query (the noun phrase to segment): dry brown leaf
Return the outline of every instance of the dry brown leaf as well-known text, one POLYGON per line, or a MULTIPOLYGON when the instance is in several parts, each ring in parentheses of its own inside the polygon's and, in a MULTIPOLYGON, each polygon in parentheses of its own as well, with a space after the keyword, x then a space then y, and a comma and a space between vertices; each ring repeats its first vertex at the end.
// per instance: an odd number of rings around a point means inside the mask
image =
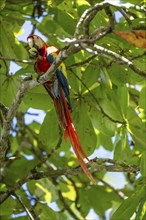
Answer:
POLYGON ((129 43, 136 47, 141 48, 146 48, 146 32, 142 31, 125 31, 123 32, 115 32, 115 34, 119 36, 125 40, 129 43))

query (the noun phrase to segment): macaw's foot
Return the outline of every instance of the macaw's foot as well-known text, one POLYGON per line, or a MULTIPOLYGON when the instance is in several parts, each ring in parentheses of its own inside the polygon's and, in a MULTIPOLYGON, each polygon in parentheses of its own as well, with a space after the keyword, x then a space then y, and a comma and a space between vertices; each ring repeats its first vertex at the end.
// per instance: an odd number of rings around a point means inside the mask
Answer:
POLYGON ((29 49, 29 52, 32 58, 37 58, 38 56, 38 52, 36 48, 35 47, 31 47, 33 48, 29 49))

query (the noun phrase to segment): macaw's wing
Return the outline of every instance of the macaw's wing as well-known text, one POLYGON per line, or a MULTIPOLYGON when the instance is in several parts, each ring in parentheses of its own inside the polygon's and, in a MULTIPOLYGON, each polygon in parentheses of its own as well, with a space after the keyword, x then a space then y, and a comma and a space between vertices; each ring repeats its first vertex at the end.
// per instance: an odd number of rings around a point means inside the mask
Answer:
MULTIPOLYGON (((66 68, 64 63, 61 63, 57 70, 56 69, 56 74, 59 84, 63 90, 66 98, 67 100, 68 106, 71 110, 70 95, 68 82, 66 77, 67 73, 66 72, 66 68)), ((50 63, 51 64, 53 63, 55 58, 58 56, 59 52, 54 46, 51 46, 47 48, 47 56, 48 60, 50 63)))

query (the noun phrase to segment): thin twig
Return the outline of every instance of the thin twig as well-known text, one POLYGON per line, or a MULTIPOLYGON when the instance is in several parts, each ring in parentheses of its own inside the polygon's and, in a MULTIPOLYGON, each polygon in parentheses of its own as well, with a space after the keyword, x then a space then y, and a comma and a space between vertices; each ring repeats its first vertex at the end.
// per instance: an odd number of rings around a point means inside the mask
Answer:
POLYGON ((89 64, 89 62, 95 58, 96 58, 96 55, 93 55, 84 60, 80 62, 72 64, 73 65, 67 66, 67 70, 68 68, 70 71, 71 68, 78 67, 89 64))
MULTIPOLYGON (((24 212, 25 210, 31 220, 35 220, 37 218, 34 218, 28 209, 24 204, 18 195, 14 192, 13 194, 19 202, 23 208, 24 210, 24 212)), ((36 217, 36 216, 35 215, 35 217, 36 217)))
MULTIPOLYGON (((20 188, 21 188, 22 185, 30 180, 38 180, 44 178, 51 178, 55 179, 63 175, 69 176, 71 175, 75 176, 78 175, 84 171, 82 169, 79 165, 78 167, 70 169, 61 169, 55 170, 50 167, 48 167, 48 171, 46 172, 36 172, 34 168, 27 176, 20 180, 12 187, 7 191, 2 194, 0 198, 0 204, 4 202, 9 196, 14 194, 14 192, 20 188)), ((120 161, 116 161, 111 159, 98 159, 96 158, 93 160, 94 164, 94 174, 97 172, 107 171, 110 172, 120 172, 135 173, 139 172, 139 167, 138 167, 135 165, 130 165, 120 161), (106 163, 110 164, 112 165, 106 165, 106 163)), ((90 165, 91 164, 87 163, 87 167, 90 167, 90 165)))
POLYGON ((77 220, 78 218, 75 212, 75 211, 72 210, 70 206, 66 200, 63 196, 61 190, 58 190, 58 194, 61 202, 62 202, 63 206, 73 218, 77 220))
POLYGON ((144 78, 146 78, 146 71, 144 71, 136 67, 132 62, 132 61, 129 60, 123 56, 120 55, 113 51, 107 49, 98 45, 94 45, 93 47, 88 47, 84 44, 80 44, 82 48, 88 52, 98 56, 99 54, 103 54, 107 56, 107 58, 111 57, 116 59, 116 60, 121 62, 121 63, 126 65, 136 73, 144 78))
POLYGON ((116 120, 110 117, 104 110, 100 104, 98 100, 86 85, 80 78, 73 70, 70 70, 75 76, 82 84, 87 90, 92 97, 95 101, 99 108, 102 114, 106 117, 111 121, 115 123, 124 124, 126 124, 126 122, 123 118, 123 121, 116 120))
POLYGON ((136 59, 140 58, 146 55, 146 51, 145 51, 141 54, 139 54, 133 57, 132 57, 129 59, 130 61, 136 59))
POLYGON ((0 101, 0 108, 3 113, 3 114, 5 117, 8 111, 8 108, 2 103, 0 101))
POLYGON ((119 198, 123 200, 124 198, 125 200, 125 197, 123 193, 118 191, 119 190, 117 190, 112 186, 108 183, 100 178, 98 180, 106 186, 112 190, 115 194, 119 196, 119 198))
POLYGON ((33 61, 31 60, 24 60, 11 58, 5 57, 0 56, 0 60, 6 60, 10 61, 23 63, 26 64, 33 64, 33 61))

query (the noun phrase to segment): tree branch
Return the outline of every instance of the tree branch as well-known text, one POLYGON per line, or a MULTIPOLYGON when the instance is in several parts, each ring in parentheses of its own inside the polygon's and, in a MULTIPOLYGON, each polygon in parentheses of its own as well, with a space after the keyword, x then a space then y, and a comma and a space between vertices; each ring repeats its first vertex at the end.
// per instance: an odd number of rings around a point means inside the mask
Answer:
MULTIPOLYGON (((23 203, 22 201, 16 193, 12 194, 14 195, 21 205, 24 210, 28 215, 31 220, 35 220, 36 218, 33 217, 31 213, 28 209, 23 203)), ((35 215, 35 217, 36 217, 36 216, 35 215)))
POLYGON ((120 191, 120 192, 117 190, 112 186, 108 183, 100 178, 99 177, 99 181, 109 188, 116 194, 120 197, 119 198, 123 200, 124 198, 125 200, 125 198, 124 194, 120 191))
POLYGON ((3 114, 5 117, 8 111, 8 108, 2 103, 0 103, 0 108, 3 113, 3 114))
POLYGON ((88 47, 87 46, 86 44, 81 43, 80 46, 85 50, 90 53, 95 54, 93 55, 100 56, 98 55, 103 54, 107 56, 107 58, 111 57, 116 59, 115 62, 120 61, 120 63, 124 64, 126 65, 136 73, 141 76, 145 78, 146 78, 146 71, 144 71, 136 67, 131 61, 124 57, 118 54, 113 51, 107 49, 98 45, 96 45, 88 47))
MULTIPOLYGON (((119 4, 114 2, 114 4, 111 2, 107 1, 103 1, 103 2, 95 4, 94 6, 86 10, 82 15, 78 23, 77 24, 74 36, 75 38, 80 39, 80 33, 82 29, 83 31, 83 35, 88 36, 89 34, 89 24, 95 16, 96 15, 98 11, 109 8, 109 6, 115 7, 121 9, 121 8, 129 10, 130 9, 134 9, 145 14, 146 10, 143 6, 137 6, 129 3, 121 4, 121 3, 119 4)), ((109 19, 110 23, 111 26, 111 23, 113 27, 113 24, 112 20, 109 19)))
POLYGON ((0 60, 4 60, 11 61, 18 62, 26 64, 33 64, 33 61, 31 60, 23 60, 11 58, 5 57, 0 56, 0 60))
POLYGON ((4 160, 5 156, 5 153, 7 149, 7 145, 9 133, 11 128, 11 123, 19 106, 26 91, 30 88, 38 84, 36 81, 32 81, 28 82, 27 81, 23 81, 21 84, 20 89, 18 91, 12 104, 8 110, 5 118, 3 122, 3 126, 1 135, 0 144, 0 159, 1 161, 4 160))
MULTIPOLYGON (((63 175, 70 176, 70 175, 77 176, 81 173, 83 173, 83 171, 81 167, 79 165, 78 167, 70 169, 61 169, 55 170, 50 167, 48 167, 48 171, 46 172, 38 172, 33 169, 32 170, 27 176, 20 180, 11 188, 7 191, 2 194, 0 198, 0 204, 4 202, 7 198, 20 188, 21 188, 22 185, 30 180, 38 180, 44 178, 51 178, 55 179, 63 175)), ((92 161, 94 161, 94 173, 99 172, 105 171, 112 172, 119 172, 136 173, 139 171, 139 167, 138 167, 134 165, 130 165, 120 161, 116 161, 111 159, 100 159, 96 158, 92 161)), ((87 163, 87 167, 90 167, 90 165, 91 164, 87 163)))

